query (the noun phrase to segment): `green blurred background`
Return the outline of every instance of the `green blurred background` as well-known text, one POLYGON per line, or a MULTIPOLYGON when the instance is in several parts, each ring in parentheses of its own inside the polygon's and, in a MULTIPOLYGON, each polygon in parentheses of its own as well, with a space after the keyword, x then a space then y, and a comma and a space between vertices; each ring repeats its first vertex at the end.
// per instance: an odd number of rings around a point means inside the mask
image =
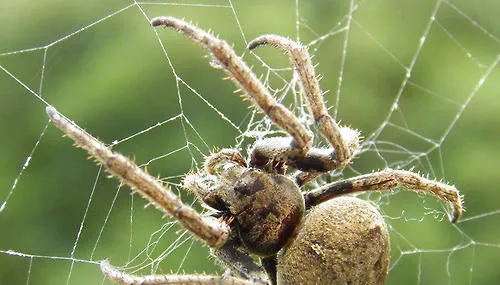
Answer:
MULTIPOLYGON (((305 44, 329 34, 312 48, 323 90, 332 90, 326 96, 330 106, 336 103, 339 77, 343 72, 339 104, 332 111, 343 122, 361 130, 367 138, 384 122, 388 124, 370 147, 345 174, 349 176, 389 166, 415 169, 456 185, 465 196, 466 211, 462 222, 452 226, 447 222, 442 205, 434 199, 402 191, 395 195, 363 195, 381 208, 391 228, 392 248, 392 266, 387 284, 500 284, 500 196, 496 181, 498 175, 500 108, 500 69, 495 62, 500 54, 499 1, 360 1, 351 21, 345 66, 341 67, 346 33, 336 33, 338 22, 346 23, 350 1, 189 1, 173 4, 134 4, 129 1, 3 1, 0 5, 0 95, 0 201, 4 201, 28 156, 48 123, 42 102, 12 78, 9 73, 83 127, 108 143, 128 137, 165 120, 171 121, 119 144, 116 148, 143 164, 155 158, 167 155, 148 164, 148 170, 172 183, 201 162, 202 155, 217 147, 231 147, 247 124, 248 104, 232 93, 234 85, 221 79, 222 73, 210 67, 204 51, 173 31, 158 31, 172 64, 172 69, 146 17, 171 15, 192 20, 201 27, 211 29, 234 46, 238 54, 244 54, 245 42, 263 33, 275 33, 301 39, 305 44), (431 15, 436 18, 416 59, 412 62, 431 15), (240 128, 234 128, 200 98, 207 101, 240 128), (400 90, 398 105, 390 119, 386 119, 400 90), (407 84, 401 87, 409 66, 412 74, 407 84), (186 124, 188 119, 201 138, 186 124), (189 90, 188 86, 194 88, 200 96, 189 90)), ((0 284, 107 284, 94 261, 109 258, 112 264, 121 266, 142 251, 147 250, 132 264, 149 263, 178 238, 178 228, 166 230, 162 227, 167 222, 152 208, 143 209, 144 203, 139 197, 128 195, 128 190, 117 192, 118 183, 104 174, 50 124, 0 215, 0 284), (74 252, 73 248, 85 213, 85 222, 74 252), (73 264, 67 257, 82 261, 73 264), (8 249, 27 256, 13 255, 8 249)), ((199 244, 188 240, 157 265, 157 272, 222 273, 199 244)), ((264 47, 256 53, 274 68, 288 67, 287 59, 279 51, 264 47)), ((245 53, 245 58, 259 75, 267 70, 253 55, 245 53)), ((192 201, 190 194, 180 193, 185 201, 192 201)))

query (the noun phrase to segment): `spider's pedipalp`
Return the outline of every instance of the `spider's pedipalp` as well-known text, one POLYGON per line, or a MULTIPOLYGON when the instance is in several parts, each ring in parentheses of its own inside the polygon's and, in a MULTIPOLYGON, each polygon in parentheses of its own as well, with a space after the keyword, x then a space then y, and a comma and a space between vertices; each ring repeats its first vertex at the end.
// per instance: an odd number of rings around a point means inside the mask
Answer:
POLYGON ((251 71, 249 67, 243 61, 226 42, 185 21, 170 17, 159 17, 151 19, 151 23, 153 27, 162 26, 172 28, 183 33, 193 40, 211 51, 212 55, 216 58, 219 64, 226 70, 241 89, 243 89, 258 106, 270 117, 273 122, 293 137, 298 147, 305 152, 308 150, 312 143, 312 136, 292 112, 276 101, 265 87, 251 71))
POLYGON ((165 186, 157 179, 147 173, 121 154, 112 151, 100 141, 63 116, 53 106, 48 106, 46 110, 49 117, 56 126, 75 142, 77 146, 84 149, 101 164, 105 165, 112 175, 128 185, 134 191, 138 192, 160 211, 167 213, 176 218, 182 226, 189 230, 210 246, 217 248, 223 246, 227 240, 229 235, 229 226, 221 222, 215 223, 202 216, 192 208, 182 203, 179 197, 174 194, 169 188, 165 186))
POLYGON ((247 48, 251 50, 263 45, 270 45, 284 50, 288 55, 299 77, 303 91, 315 121, 318 126, 321 133, 336 151, 336 159, 341 166, 346 166, 349 162, 355 150, 351 150, 346 144, 345 139, 342 135, 341 129, 332 117, 328 114, 328 110, 323 100, 323 96, 319 85, 319 81, 315 73, 308 50, 301 44, 283 36, 273 35, 264 35, 258 37, 250 42, 247 48))
POLYGON ((355 192, 370 191, 382 191, 391 190, 399 186, 409 190, 433 195, 443 201, 448 202, 452 209, 452 213, 449 220, 454 223, 459 219, 463 210, 463 199, 456 187, 433 180, 427 179, 411 171, 386 169, 385 170, 363 175, 332 183, 311 191, 304 194, 307 209, 323 202, 341 195, 355 192))

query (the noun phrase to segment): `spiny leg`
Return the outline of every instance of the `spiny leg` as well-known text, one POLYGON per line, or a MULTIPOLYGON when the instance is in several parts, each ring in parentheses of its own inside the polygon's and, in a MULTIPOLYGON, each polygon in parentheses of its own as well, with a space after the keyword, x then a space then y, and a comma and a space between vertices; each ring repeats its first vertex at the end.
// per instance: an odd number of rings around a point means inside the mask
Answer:
POLYGON ((304 198, 306 202, 306 208, 309 208, 340 195, 356 192, 367 191, 382 191, 391 190, 399 186, 414 191, 432 195, 440 199, 449 203, 453 210, 450 218, 451 222, 455 222, 459 219, 463 209, 462 205, 463 201, 461 196, 457 189, 453 186, 425 178, 417 174, 410 171, 387 169, 386 170, 369 174, 363 175, 332 183, 311 191, 304 194, 304 198))
MULTIPOLYGON (((347 146, 344 138, 343 140, 343 131, 328 113, 328 111, 323 100, 323 95, 320 89, 319 82, 314 70, 308 50, 301 44, 284 37, 276 35, 264 35, 255 39, 248 44, 248 49, 251 50, 263 45, 270 45, 281 49, 287 52, 293 65, 299 77, 305 97, 307 98, 309 107, 318 126, 320 131, 325 138, 334 148, 336 152, 336 158, 339 165, 344 166, 348 164, 355 150, 351 150, 352 147, 347 146)), ((355 148, 357 148, 357 139, 355 148)))
POLYGON ((246 252, 242 251, 242 246, 238 236, 234 235, 224 246, 218 249, 212 249, 211 252, 214 257, 222 264, 223 268, 229 268, 233 275, 248 280, 254 280, 258 284, 265 283, 267 277, 262 267, 256 264, 253 258, 249 256, 246 252))
POLYGON ((138 276, 124 273, 118 269, 112 266, 107 261, 101 262, 101 269, 108 279, 112 280, 121 284, 128 285, 153 285, 182 284, 186 285, 190 284, 207 285, 266 285, 269 283, 257 280, 245 280, 229 276, 192 275, 156 275, 138 276))
MULTIPOLYGON (((289 137, 273 137, 262 139, 256 142, 253 146, 250 157, 249 166, 263 169, 268 172, 273 172, 280 173, 281 169, 281 165, 285 165, 301 171, 301 173, 296 177, 296 181, 299 187, 323 173, 342 167, 335 158, 335 151, 330 148, 310 148, 307 153, 303 153, 294 146, 293 140, 289 137)), ((357 141, 357 136, 346 136, 345 139, 349 146, 355 143, 351 140, 357 141)))
POLYGON ((170 214, 177 219, 182 226, 189 230, 211 247, 219 248, 224 245, 229 236, 229 229, 228 225, 213 218, 209 217, 203 217, 192 208, 184 204, 168 187, 163 185, 160 181, 147 173, 121 154, 112 151, 101 142, 83 130, 73 122, 68 120, 62 115, 52 106, 48 106, 46 109, 48 115, 53 123, 62 131, 75 142, 76 146, 83 148, 100 164, 105 165, 112 175, 119 179, 130 187, 134 191, 138 192, 160 211, 170 214))
POLYGON ((275 100, 272 96, 250 69, 225 41, 223 41, 195 26, 182 20, 171 17, 158 17, 151 20, 152 27, 164 26, 172 28, 183 33, 197 43, 198 43, 211 51, 213 55, 229 74, 232 78, 242 89, 271 119, 276 124, 292 136, 299 148, 306 152, 312 144, 312 135, 300 123, 293 113, 275 100))

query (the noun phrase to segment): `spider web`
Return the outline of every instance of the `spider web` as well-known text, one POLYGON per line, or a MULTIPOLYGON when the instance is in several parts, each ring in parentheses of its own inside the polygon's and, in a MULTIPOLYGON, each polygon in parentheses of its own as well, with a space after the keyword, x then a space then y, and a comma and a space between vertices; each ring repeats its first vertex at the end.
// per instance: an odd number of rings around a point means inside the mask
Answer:
MULTIPOLYGON (((176 32, 149 28, 148 19, 154 16, 169 15, 189 19, 204 29, 211 29, 234 46, 277 98, 292 109, 306 125, 312 125, 286 57, 273 48, 262 48, 253 54, 245 51, 246 43, 257 35, 268 33, 285 35, 307 44, 322 77, 321 83, 331 114, 342 123, 360 129, 364 137, 362 148, 352 166, 319 179, 316 183, 360 174, 388 167, 414 170, 456 185, 465 196, 466 213, 458 224, 447 223, 446 210, 436 199, 401 190, 361 196, 379 207, 390 227, 392 255, 388 284, 492 284, 500 279, 496 264, 500 257, 499 192, 493 180, 497 172, 499 111, 500 41, 497 1, 314 1, 213 1, 146 2, 114 1, 37 1, 32 3, 5 1, 1 4, 0 59, 2 135, 0 149, 2 153, 0 205, 0 284, 110 284, 101 274, 97 262, 106 258, 113 264, 139 274, 180 272, 224 274, 204 248, 168 218, 164 219, 153 209, 143 209, 145 202, 123 189, 100 168, 87 160, 85 153, 72 147, 48 121, 44 111, 46 104, 51 104, 86 129, 121 152, 130 156, 176 189, 183 174, 200 166, 204 156, 217 147, 236 147, 243 151, 259 137, 281 135, 280 131, 232 92, 235 88, 232 83, 220 80, 222 73, 211 67, 204 51, 176 32)), ((187 202, 193 202, 193 196, 180 190, 178 194, 187 202)), ((326 145, 316 137, 316 145, 326 145)))

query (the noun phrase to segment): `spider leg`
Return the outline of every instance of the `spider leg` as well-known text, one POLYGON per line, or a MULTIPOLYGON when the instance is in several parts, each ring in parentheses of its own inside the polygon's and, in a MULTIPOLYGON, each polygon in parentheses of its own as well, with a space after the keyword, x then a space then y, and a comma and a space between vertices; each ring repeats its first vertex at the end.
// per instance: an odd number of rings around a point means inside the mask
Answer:
POLYGON ((109 264, 106 260, 101 263, 101 269, 108 279, 112 280, 121 284, 128 285, 165 284, 163 285, 172 284, 177 284, 220 285, 267 285, 268 283, 258 280, 246 280, 229 276, 192 275, 154 275, 140 276, 128 274, 123 272, 109 264))
POLYGON ((271 119, 274 123, 291 135, 294 139, 298 147, 305 152, 308 150, 312 142, 312 136, 292 112, 276 101, 265 87, 251 71, 250 69, 225 41, 221 40, 214 36, 191 24, 182 20, 171 17, 158 17, 151 20, 152 27, 164 26, 172 28, 184 34, 190 38, 195 42, 210 50, 213 55, 245 93, 248 94, 255 104, 259 106, 271 119))
POLYGON ((277 255, 261 258, 261 263, 267 273, 267 274, 272 285, 276 285, 277 283, 277 255))
MULTIPOLYGON (((304 172, 313 172, 322 173, 337 169, 342 167, 335 158, 335 151, 330 148, 311 148, 308 152, 304 153, 296 148, 293 140, 288 137, 273 137, 269 138, 265 138, 256 142, 253 146, 249 164, 252 167, 256 167, 271 172, 276 171, 276 165, 284 164, 291 167, 304 172)), ((347 142, 351 145, 357 140, 357 136, 347 136, 347 142)), ((297 182, 303 179, 302 184, 313 178, 312 176, 299 178, 297 182)))
POLYGON ((288 38, 276 35, 263 35, 255 39, 248 44, 248 49, 251 50, 263 45, 270 45, 281 49, 288 53, 290 60, 294 66, 300 80, 304 94, 307 99, 309 108, 313 115, 315 121, 318 126, 321 133, 324 137, 332 146, 336 152, 336 159, 338 164, 344 166, 348 164, 355 150, 348 146, 345 140, 343 132, 348 131, 347 128, 340 128, 329 114, 323 99, 323 94, 320 89, 319 81, 315 73, 314 66, 312 65, 311 58, 306 47, 297 42, 293 41, 288 38))
POLYGON ((138 192, 153 205, 159 210, 176 218, 181 225, 190 231, 210 246, 217 248, 223 246, 229 236, 229 226, 225 223, 209 217, 203 217, 191 207, 183 204, 179 197, 174 194, 168 187, 164 185, 157 179, 147 173, 121 154, 112 151, 96 138, 86 132, 74 123, 63 116, 53 106, 48 106, 46 110, 49 117, 54 124, 69 137, 74 141, 77 146, 84 149, 100 164, 105 165, 111 174, 129 186, 133 191, 138 192))
POLYGON ((410 171, 387 169, 386 170, 369 174, 363 175, 332 183, 311 191, 304 194, 304 198, 306 203, 306 208, 310 208, 323 202, 343 194, 365 191, 384 191, 391 190, 399 186, 403 187, 407 189, 432 195, 440 199, 449 203, 453 210, 450 218, 451 222, 456 222, 459 218, 463 210, 462 199, 463 198, 455 187, 436 181, 428 179, 410 171))
POLYGON ((249 280, 259 281, 265 283, 266 278, 266 274, 264 273, 263 268, 256 264, 252 258, 245 252, 241 250, 242 246, 239 240, 237 235, 233 235, 235 236, 229 241, 221 248, 211 250, 212 255, 216 257, 219 262, 221 262, 224 268, 229 268, 232 272, 236 274, 240 277, 249 280))

